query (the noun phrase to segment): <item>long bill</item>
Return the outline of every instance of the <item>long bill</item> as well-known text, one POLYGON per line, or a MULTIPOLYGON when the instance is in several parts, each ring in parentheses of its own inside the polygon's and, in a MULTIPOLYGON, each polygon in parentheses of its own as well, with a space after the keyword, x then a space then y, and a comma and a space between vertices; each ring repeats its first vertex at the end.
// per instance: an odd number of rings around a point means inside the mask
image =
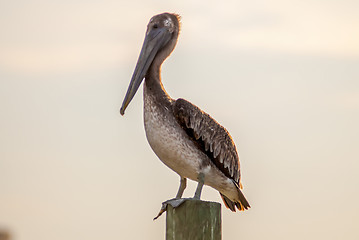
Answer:
POLYGON ((136 93, 146 74, 150 66, 159 50, 165 45, 167 44, 170 39, 171 35, 165 28, 152 28, 147 31, 146 35, 139 57, 130 83, 127 92, 123 101, 122 106, 120 110, 121 115, 124 115, 125 110, 133 98, 136 93))

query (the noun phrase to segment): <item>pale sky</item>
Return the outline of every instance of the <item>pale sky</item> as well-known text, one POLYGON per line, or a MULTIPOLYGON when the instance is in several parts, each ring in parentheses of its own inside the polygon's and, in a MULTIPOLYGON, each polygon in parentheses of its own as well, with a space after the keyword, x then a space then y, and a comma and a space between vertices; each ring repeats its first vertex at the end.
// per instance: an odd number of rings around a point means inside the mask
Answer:
MULTIPOLYGON (((246 212, 232 213, 222 205, 223 239, 292 239, 359 240, 359 152, 359 14, 359 2, 355 0, 339 0, 207 1, 85 1, 4 1, 0 3, 0 133, 0 228, 10 232, 13 240, 114 239, 164 239, 165 217, 152 221, 159 210, 162 202, 175 196, 179 183, 179 177, 161 162, 150 149, 144 133, 142 110, 142 87, 122 117, 118 112, 131 77, 142 44, 147 23, 152 16, 167 11, 182 15, 182 28, 177 47, 162 69, 162 79, 167 92, 174 98, 183 97, 202 108, 228 129, 235 141, 240 155, 244 192, 252 207, 246 212)), ((218 192, 206 186, 202 196, 204 200, 221 202, 218 192)), ((184 197, 193 197, 196 184, 190 181, 184 197)))

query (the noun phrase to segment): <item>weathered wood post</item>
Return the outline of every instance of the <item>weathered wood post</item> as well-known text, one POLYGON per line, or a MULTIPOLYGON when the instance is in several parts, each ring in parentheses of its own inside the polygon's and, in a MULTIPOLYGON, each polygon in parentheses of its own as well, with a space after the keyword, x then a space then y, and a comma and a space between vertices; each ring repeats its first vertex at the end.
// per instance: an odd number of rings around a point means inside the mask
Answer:
POLYGON ((192 199, 188 199, 179 206, 175 208, 169 204, 167 205, 166 226, 166 240, 221 240, 221 204, 216 202, 210 202, 192 199))

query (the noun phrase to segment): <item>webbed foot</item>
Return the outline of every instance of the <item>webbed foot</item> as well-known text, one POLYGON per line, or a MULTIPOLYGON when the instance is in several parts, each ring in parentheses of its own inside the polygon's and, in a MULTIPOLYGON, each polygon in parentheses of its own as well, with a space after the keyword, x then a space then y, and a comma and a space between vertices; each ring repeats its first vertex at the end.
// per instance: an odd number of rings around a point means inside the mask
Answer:
POLYGON ((188 199, 190 198, 174 198, 169 200, 168 200, 162 203, 162 206, 158 214, 153 220, 155 220, 159 217, 167 210, 167 206, 170 205, 174 208, 178 207, 179 206, 188 199))

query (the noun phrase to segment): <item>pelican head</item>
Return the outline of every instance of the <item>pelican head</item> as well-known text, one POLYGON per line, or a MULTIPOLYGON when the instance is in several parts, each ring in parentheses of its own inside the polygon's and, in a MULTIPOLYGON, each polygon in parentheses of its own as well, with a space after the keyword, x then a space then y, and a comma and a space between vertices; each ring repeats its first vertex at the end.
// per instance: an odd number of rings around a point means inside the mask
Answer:
POLYGON ((179 15, 168 13, 162 13, 151 18, 147 26, 147 29, 143 45, 130 83, 120 111, 121 115, 124 115, 125 110, 135 94, 150 68, 152 68, 159 73, 161 64, 170 54, 173 50, 176 44, 179 32, 180 25, 179 22, 179 15))

